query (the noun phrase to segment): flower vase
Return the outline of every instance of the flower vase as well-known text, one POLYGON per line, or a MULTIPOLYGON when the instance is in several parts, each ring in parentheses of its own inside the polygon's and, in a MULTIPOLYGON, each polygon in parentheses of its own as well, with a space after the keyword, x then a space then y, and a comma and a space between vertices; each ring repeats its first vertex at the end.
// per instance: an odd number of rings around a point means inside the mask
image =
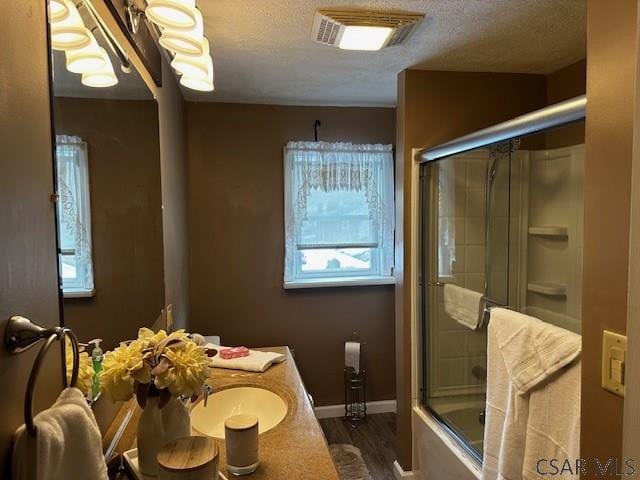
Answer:
POLYGON ((138 424, 137 441, 139 470, 143 474, 149 476, 158 476, 157 454, 164 445, 179 438, 191 436, 191 425, 189 413, 183 403, 172 396, 163 408, 158 408, 158 397, 148 397, 138 424))

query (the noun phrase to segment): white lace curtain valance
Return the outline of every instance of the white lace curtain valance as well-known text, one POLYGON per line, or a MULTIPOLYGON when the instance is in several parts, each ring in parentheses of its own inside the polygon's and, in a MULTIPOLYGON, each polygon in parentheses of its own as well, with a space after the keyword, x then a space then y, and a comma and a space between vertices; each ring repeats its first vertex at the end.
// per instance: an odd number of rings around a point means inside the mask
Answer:
POLYGON ((285 148, 286 230, 286 254, 285 277, 289 278, 293 276, 293 257, 296 253, 298 241, 303 224, 308 216, 308 203, 311 193, 315 190, 326 192, 364 192, 369 217, 373 223, 376 236, 375 243, 381 251, 382 259, 381 274, 390 275, 393 264, 394 208, 393 167, 393 149, 391 145, 374 144, 370 145, 360 145, 348 143, 304 142, 289 142, 285 148))

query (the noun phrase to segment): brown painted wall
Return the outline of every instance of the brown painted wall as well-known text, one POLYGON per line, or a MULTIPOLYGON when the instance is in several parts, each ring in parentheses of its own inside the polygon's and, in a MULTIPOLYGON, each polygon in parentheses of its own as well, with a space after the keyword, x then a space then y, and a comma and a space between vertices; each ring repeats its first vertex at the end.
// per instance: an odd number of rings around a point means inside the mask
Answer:
POLYGON ((396 167, 397 198, 404 198, 402 205, 397 204, 397 225, 404 219, 404 236, 397 235, 396 254, 396 395, 398 402, 398 455, 401 466, 406 470, 410 470, 412 465, 411 442, 411 311, 411 301, 409 283, 415 274, 409 253, 412 247, 410 226, 411 210, 411 148, 435 146, 440 143, 544 106, 546 101, 546 77, 537 75, 490 73, 442 72, 407 70, 398 75, 398 125, 396 167))
POLYGON ((82 341, 103 337, 105 349, 114 348, 120 341, 135 338, 139 326, 151 326, 164 307, 163 250, 158 109, 155 101, 105 100, 78 98, 56 98, 54 102, 54 125, 57 134, 78 135, 88 144, 93 260, 96 295, 90 298, 68 298, 64 300, 64 324, 71 328, 82 341))
MULTIPOLYGON (((551 105, 586 93, 586 59, 579 61, 547 76, 547 104, 551 105)), ((585 131, 584 122, 580 122, 575 124, 565 126, 546 133, 546 148, 552 149, 572 145, 580 144, 584 143, 585 137, 585 131)))
POLYGON ((365 355, 368 372, 368 400, 394 399, 393 286, 381 286, 283 290, 284 233, 283 202, 283 147, 289 140, 312 140, 314 119, 322 121, 319 138, 326 141, 349 141, 359 143, 394 143, 394 109, 366 108, 293 107, 237 104, 205 104, 187 103, 189 163, 189 214, 191 254, 191 327, 203 333, 220 334, 227 345, 244 344, 250 346, 288 345, 295 349, 296 359, 306 386, 318 405, 343 403, 343 343, 355 329, 368 344, 365 355))
MULTIPOLYGON (((0 19, 0 99, 0 232, 0 338, 4 339, 5 320, 11 315, 21 314, 46 327, 56 326, 59 321, 54 209, 50 199, 53 187, 46 35, 45 3, 41 1, 25 0, 3 4, 0 19), (33 35, 25 32, 42 32, 33 35)), ((3 387, 0 397, 0 478, 10 478, 8 470, 10 447, 14 430, 24 422, 23 411, 25 388, 37 349, 14 356, 9 355, 0 340, 0 383, 3 387)), ((45 361, 38 382, 36 412, 52 402, 60 391, 61 378, 59 352, 56 346, 45 361)))
POLYGON ((587 97, 585 187, 583 317, 582 394, 581 458, 619 458, 622 453, 622 433, 623 399, 600 388, 602 331, 606 329, 622 333, 626 332, 628 259, 633 129, 633 117, 636 100, 635 84, 636 64, 637 2, 630 0, 611 2, 588 0, 587 21, 587 97))

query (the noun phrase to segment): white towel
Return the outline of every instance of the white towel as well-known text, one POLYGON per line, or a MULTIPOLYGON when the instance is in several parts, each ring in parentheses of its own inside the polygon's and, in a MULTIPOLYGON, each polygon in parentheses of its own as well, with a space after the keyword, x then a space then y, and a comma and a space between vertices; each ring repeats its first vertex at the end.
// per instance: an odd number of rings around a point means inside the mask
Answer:
POLYGON ((479 327, 481 320, 481 310, 482 294, 453 284, 445 284, 444 289, 444 304, 446 313, 454 320, 460 324, 470 329, 475 330, 479 327))
POLYGON ((108 476, 102 450, 102 438, 94 416, 82 393, 77 388, 66 388, 60 395, 55 403, 48 409, 41 412, 34 417, 36 432, 35 437, 28 433, 24 425, 18 428, 15 434, 12 458, 12 479, 17 480, 59 480, 78 479, 107 480, 108 476))
MULTIPOLYGON (((212 367, 241 370, 253 372, 264 372, 273 364, 285 361, 286 355, 273 352, 266 352, 254 350, 250 350, 250 354, 248 356, 229 359, 222 359, 217 353, 212 359, 212 367)), ((206 346, 218 350, 229 347, 219 346, 212 344, 206 346)))
MULTIPOLYGON (((487 395, 483 469, 482 480, 525 480, 543 478, 537 470, 540 466, 542 474, 549 470, 549 463, 537 463, 544 459, 559 459, 562 463, 566 458, 575 465, 575 460, 579 458, 580 416, 580 366, 581 336, 526 315, 500 308, 494 308, 491 312, 491 317, 488 329, 488 362, 487 395)), ((553 476, 562 479, 578 477, 566 474, 553 476)))

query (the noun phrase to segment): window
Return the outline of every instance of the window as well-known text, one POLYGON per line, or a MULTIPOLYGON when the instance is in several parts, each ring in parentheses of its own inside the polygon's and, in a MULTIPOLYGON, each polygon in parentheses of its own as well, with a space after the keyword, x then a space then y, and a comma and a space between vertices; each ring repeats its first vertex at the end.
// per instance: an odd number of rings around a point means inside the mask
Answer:
POLYGON ((302 142, 290 142, 285 149, 285 288, 393 283, 394 202, 393 177, 393 157, 391 145, 356 145, 348 143, 302 142))
POLYGON ((94 292, 94 286, 91 247, 91 225, 87 149, 86 144, 79 137, 61 136, 56 136, 56 165, 58 200, 57 204, 58 212, 59 259, 63 288, 64 297, 85 296, 91 296, 94 292))

